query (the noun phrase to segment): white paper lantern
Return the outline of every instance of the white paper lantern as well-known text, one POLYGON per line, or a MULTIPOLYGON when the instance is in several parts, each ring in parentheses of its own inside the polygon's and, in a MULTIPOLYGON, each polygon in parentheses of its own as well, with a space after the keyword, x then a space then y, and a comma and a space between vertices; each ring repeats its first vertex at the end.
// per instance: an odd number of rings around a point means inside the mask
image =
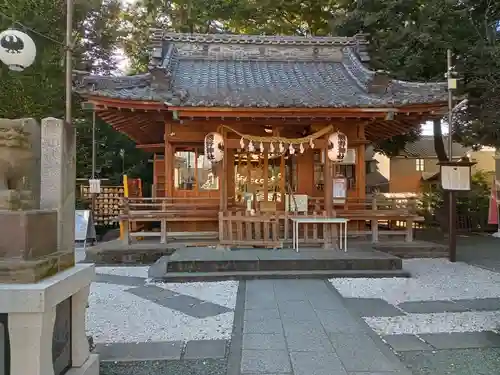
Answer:
POLYGON ((221 161, 223 158, 224 150, 223 137, 221 134, 214 132, 205 135, 204 147, 205 155, 206 159, 212 163, 221 161))
POLYGON ((340 132, 335 132, 329 136, 328 141, 328 157, 331 161, 336 162, 342 162, 344 159, 347 152, 348 148, 347 136, 340 132))
POLYGON ((36 47, 34 42, 30 36, 23 32, 13 29, 9 29, 0 33, 0 60, 9 67, 10 70, 17 71, 22 71, 33 64, 36 56, 36 47))

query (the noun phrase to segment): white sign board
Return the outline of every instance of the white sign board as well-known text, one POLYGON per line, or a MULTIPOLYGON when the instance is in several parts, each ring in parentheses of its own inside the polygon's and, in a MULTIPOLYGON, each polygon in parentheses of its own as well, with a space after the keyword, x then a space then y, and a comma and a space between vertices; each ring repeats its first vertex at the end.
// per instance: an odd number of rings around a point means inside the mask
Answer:
POLYGON ((96 240, 96 233, 94 224, 92 214, 90 210, 75 210, 75 242, 84 242, 84 249, 88 240, 96 240))
POLYGON ((89 179, 89 192, 92 194, 97 194, 101 193, 101 181, 98 179, 89 179))
POLYGON ((308 195, 303 194, 293 195, 291 198, 289 194, 285 194, 285 206, 287 211, 292 212, 307 212, 308 210, 308 195))
POLYGON ((442 165, 441 168, 441 177, 442 187, 444 190, 459 191, 471 191, 471 170, 470 166, 442 165))
POLYGON ((336 204, 344 204, 346 200, 347 196, 347 179, 345 178, 334 178, 333 181, 333 203, 336 204))

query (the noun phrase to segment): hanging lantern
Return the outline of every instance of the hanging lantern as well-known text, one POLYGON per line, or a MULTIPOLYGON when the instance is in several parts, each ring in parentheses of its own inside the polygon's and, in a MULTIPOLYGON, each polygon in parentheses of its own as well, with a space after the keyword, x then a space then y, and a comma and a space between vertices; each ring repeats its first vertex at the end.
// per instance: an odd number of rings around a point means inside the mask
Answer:
POLYGON ((255 150, 255 148, 252 141, 250 141, 248 145, 248 151, 250 152, 254 152, 255 150))
POLYGON ((261 152, 264 152, 264 147, 263 142, 260 142, 260 143, 259 147, 261 152))
POLYGON ((309 142, 309 145, 312 150, 315 146, 312 137, 309 142))
POLYGON ((293 155, 295 153, 295 149, 291 143, 289 146, 289 151, 290 155, 293 155))
POLYGON ((240 148, 242 149, 246 148, 245 147, 244 139, 242 137, 240 140, 240 148))
POLYGON ((272 155, 275 151, 275 148, 273 144, 274 143, 270 143, 269 151, 272 155))
POLYGON ((299 149, 301 154, 303 154, 305 150, 305 149, 302 143, 301 142, 300 147, 299 149))
POLYGON ((284 146, 282 142, 280 142, 279 147, 279 149, 280 153, 284 153, 285 151, 285 150, 284 146))
POLYGON ((220 162, 223 158, 224 150, 223 137, 221 134, 214 132, 205 135, 204 150, 206 159, 212 163, 220 162))
POLYGON ((344 159, 347 152, 347 148, 348 144, 346 135, 340 132, 335 132, 329 136, 328 141, 328 157, 331 161, 336 162, 342 162, 344 159))
POLYGON ((36 56, 36 47, 32 38, 24 32, 13 29, 9 29, 0 33, 0 61, 7 65, 10 70, 19 72, 22 71, 33 64, 36 56))

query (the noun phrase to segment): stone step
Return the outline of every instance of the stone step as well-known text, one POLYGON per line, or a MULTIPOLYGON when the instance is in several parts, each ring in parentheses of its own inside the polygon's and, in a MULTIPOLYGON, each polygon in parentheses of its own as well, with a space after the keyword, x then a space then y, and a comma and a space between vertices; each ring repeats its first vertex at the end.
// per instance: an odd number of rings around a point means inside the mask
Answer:
POLYGON ((184 272, 169 272, 160 277, 153 278, 152 281, 157 282, 186 282, 209 281, 237 280, 258 279, 262 279, 307 278, 311 279, 316 278, 320 279, 331 278, 392 278, 396 277, 407 278, 411 276, 409 272, 400 269, 398 270, 304 270, 261 271, 236 271, 214 272, 198 272, 194 273, 184 272))
POLYGON ((275 253, 276 259, 218 259, 176 260, 169 259, 166 270, 168 273, 173 272, 226 272, 249 271, 322 271, 360 270, 362 271, 369 270, 387 270, 402 269, 402 260, 395 257, 367 257, 345 256, 342 258, 326 258, 328 257, 287 259, 286 257, 279 257, 279 253, 275 253))

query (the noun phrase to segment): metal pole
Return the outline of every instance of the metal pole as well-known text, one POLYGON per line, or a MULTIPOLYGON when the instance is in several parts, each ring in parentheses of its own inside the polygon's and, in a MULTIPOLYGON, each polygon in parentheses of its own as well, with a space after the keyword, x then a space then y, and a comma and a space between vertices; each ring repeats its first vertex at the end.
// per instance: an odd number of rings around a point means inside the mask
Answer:
POLYGON ((72 128, 72 50, 73 46, 72 39, 73 7, 73 0, 67 0, 66 30, 66 53, 65 90, 65 98, 66 102, 65 115, 65 119, 66 125, 68 130, 72 128))
MULTIPOLYGON (((456 197, 455 192, 451 191, 449 193, 449 259, 452 263, 456 261, 456 197)), ((453 130, 453 97, 451 88, 448 85, 448 124, 449 128, 448 133, 448 158, 451 163, 453 160, 453 142, 452 138, 453 130)), ((448 80, 452 78, 452 73, 453 69, 452 62, 452 52, 449 48, 447 51, 447 78, 448 80)))
MULTIPOLYGON (((95 132, 96 122, 96 113, 94 109, 92 116, 92 175, 91 173, 92 179, 96 179, 96 136, 95 132)), ((96 194, 92 192, 91 197, 91 211, 94 216, 96 205, 96 194)), ((70 1, 72 0, 67 0, 70 1)))
POLYGON ((92 179, 95 179, 96 167, 96 113, 94 109, 93 113, 92 122, 92 179))

